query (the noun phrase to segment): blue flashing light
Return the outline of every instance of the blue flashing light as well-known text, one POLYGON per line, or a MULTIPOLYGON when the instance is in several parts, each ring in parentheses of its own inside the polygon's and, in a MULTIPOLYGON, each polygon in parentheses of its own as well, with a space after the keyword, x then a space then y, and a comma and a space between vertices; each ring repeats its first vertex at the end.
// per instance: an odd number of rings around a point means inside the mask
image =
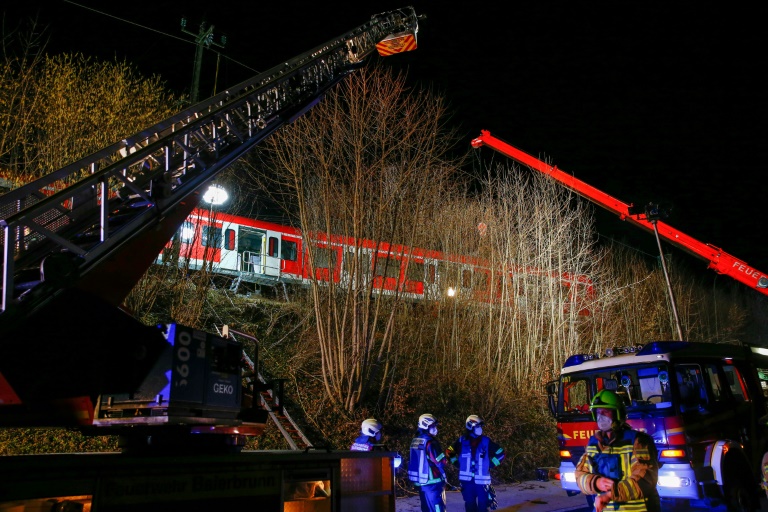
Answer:
POLYGON ((564 368, 572 366, 576 366, 590 360, 598 359, 600 357, 596 354, 576 354, 569 357, 564 364, 564 368))
POLYGON ((682 349, 689 346, 688 342, 680 341, 664 341, 660 342, 653 342, 645 345, 643 349, 637 355, 651 355, 672 352, 682 349))

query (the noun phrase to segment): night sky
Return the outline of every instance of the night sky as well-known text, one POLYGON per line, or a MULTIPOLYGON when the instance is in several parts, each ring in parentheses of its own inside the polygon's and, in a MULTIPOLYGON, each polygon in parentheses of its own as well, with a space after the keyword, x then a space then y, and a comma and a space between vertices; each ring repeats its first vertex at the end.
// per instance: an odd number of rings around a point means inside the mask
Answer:
MULTIPOLYGON (((765 122, 767 85, 763 68, 764 29, 750 6, 695 3, 670 7, 671 2, 578 2, 480 3, 412 2, 417 12, 428 17, 420 23, 419 50, 385 61, 408 72, 410 82, 434 88, 450 101, 454 122, 468 145, 483 129, 532 155, 551 160, 553 164, 626 203, 642 205, 652 201, 671 208, 665 222, 703 242, 712 243, 761 271, 768 272, 768 247, 764 243, 766 214, 763 205, 767 190, 763 177, 768 161, 768 135, 765 122)), ((215 39, 228 38, 218 65, 217 92, 364 23, 373 14, 410 4, 386 2, 317 2, 308 6, 290 2, 187 2, 118 3, 83 0, 75 4, 58 0, 31 0, 3 5, 6 33, 20 21, 39 12, 41 23, 49 28, 49 51, 80 52, 97 57, 127 59, 145 74, 160 74, 174 90, 189 90, 195 51, 191 36, 180 31, 181 16, 187 17, 187 29, 196 33, 202 20, 214 26, 215 39), (114 17, 98 13, 83 6, 90 6, 114 17)), ((657 251, 653 236, 596 209, 599 236, 624 242, 647 254, 657 251)), ((204 55, 201 95, 213 94, 217 55, 209 50, 204 55)), ((706 264, 664 246, 706 273, 706 264)), ((488 148, 480 151, 485 160, 503 158, 488 148)))

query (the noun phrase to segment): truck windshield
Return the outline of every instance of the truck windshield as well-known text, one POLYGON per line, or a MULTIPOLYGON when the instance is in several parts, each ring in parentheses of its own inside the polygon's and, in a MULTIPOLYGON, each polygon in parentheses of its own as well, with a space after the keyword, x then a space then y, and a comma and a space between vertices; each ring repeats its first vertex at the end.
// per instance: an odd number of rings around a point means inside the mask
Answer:
POLYGON ((624 399, 628 415, 635 410, 660 409, 672 407, 672 395, 669 382, 669 375, 666 363, 647 365, 625 366, 619 368, 605 368, 562 375, 557 403, 557 414, 574 415, 588 413, 591 400, 595 393, 603 389, 615 390, 619 396, 624 399))

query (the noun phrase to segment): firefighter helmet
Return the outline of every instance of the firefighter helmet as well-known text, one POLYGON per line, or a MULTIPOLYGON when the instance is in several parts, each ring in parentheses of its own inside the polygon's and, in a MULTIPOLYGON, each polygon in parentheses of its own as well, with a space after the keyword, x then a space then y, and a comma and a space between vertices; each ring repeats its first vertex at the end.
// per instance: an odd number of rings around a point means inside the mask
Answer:
POLYGON ((596 420, 596 416, 595 409, 601 408, 606 409, 613 409, 616 413, 615 421, 623 422, 626 417, 626 412, 625 405, 621 397, 615 392, 611 390, 604 389, 595 394, 592 400, 590 407, 593 419, 596 420))
POLYGON ((467 430, 473 430, 475 427, 484 425, 484 421, 480 416, 476 415, 471 415, 467 417, 465 424, 467 430))
POLYGON ((377 436, 375 435, 380 432, 383 427, 380 421, 374 418, 370 418, 363 421, 361 425, 361 430, 362 434, 371 437, 377 436))
POLYGON ((418 426, 420 429, 427 430, 433 426, 437 426, 438 422, 431 414, 422 414, 419 418, 418 422, 418 426))

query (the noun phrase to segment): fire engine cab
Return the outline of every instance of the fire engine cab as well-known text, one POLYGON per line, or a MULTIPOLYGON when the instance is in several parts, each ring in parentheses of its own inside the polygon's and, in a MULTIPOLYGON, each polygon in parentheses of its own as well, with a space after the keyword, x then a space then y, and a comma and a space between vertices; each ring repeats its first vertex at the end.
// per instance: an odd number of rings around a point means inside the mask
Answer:
POLYGON ((561 461, 559 471, 561 486, 570 494, 579 493, 574 471, 590 437, 598 429, 589 409, 592 397, 602 389, 613 389, 625 400, 629 426, 651 435, 658 449, 659 469, 657 488, 662 502, 703 501, 708 507, 724 504, 735 510, 751 510, 757 506, 761 477, 761 462, 767 449, 768 348, 678 341, 660 341, 638 346, 611 348, 602 356, 595 354, 575 354, 566 359, 559 380, 547 383, 549 409, 556 419, 561 461))

